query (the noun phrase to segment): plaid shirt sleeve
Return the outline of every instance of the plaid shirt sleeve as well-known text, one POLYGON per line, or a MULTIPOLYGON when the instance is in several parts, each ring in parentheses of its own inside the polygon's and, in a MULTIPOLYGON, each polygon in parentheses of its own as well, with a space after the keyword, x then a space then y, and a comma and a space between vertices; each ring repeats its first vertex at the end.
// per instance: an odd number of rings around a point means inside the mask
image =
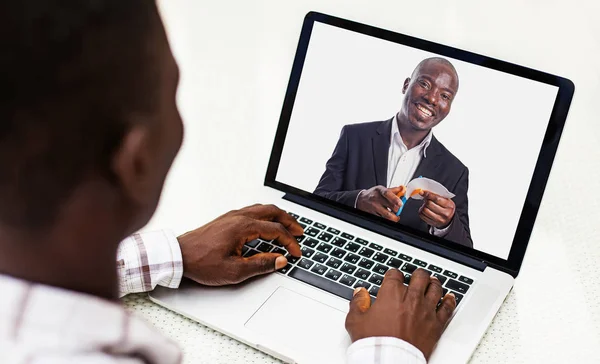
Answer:
POLYGON ((427 364, 422 352, 412 345, 400 339, 391 337, 371 337, 356 341, 347 349, 347 364, 387 364, 392 363, 415 364, 427 364))
POLYGON ((183 275, 183 263, 179 243, 174 233, 168 230, 161 230, 156 232, 137 233, 122 241, 118 248, 117 261, 119 280, 119 296, 122 297, 130 293, 134 293, 151 291, 158 285, 170 288, 178 288, 183 275))

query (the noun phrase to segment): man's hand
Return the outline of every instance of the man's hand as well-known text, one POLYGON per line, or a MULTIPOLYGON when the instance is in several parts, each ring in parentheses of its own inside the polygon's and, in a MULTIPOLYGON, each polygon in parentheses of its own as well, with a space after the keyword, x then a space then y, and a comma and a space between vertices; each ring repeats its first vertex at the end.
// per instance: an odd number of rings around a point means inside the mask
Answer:
POLYGON ((446 228, 452 220, 455 214, 456 206, 452 199, 442 197, 432 192, 424 191, 419 194, 424 197, 424 202, 419 211, 419 217, 429 225, 439 229, 446 228))
POLYGON ((396 195, 402 190, 402 187, 397 187, 389 189, 382 186, 375 186, 361 193, 358 198, 357 203, 357 209, 368 212, 395 222, 398 222, 400 218, 395 214, 402 205, 400 198, 396 195))
POLYGON ((350 303, 350 310, 346 319, 346 328, 353 342, 368 337, 386 336, 399 338, 413 345, 423 353, 424 357, 428 360, 456 306, 455 295, 449 294, 444 297, 441 305, 436 310, 436 306, 443 293, 441 282, 435 278, 429 276, 424 269, 419 268, 413 273, 409 286, 404 286, 404 275, 396 269, 390 269, 386 274, 374 304, 371 308, 370 294, 363 287, 356 291, 354 296, 350 303))
POLYGON ((283 255, 272 253, 261 253, 248 258, 241 257, 242 248, 245 243, 260 237, 265 240, 270 240, 274 239, 280 244, 292 255, 296 257, 301 257, 300 248, 294 236, 300 236, 304 233, 302 228, 295 219, 282 210, 272 205, 254 205, 245 208, 227 213, 202 227, 178 237, 182 252, 184 271, 184 276, 204 285, 217 286, 239 283, 251 277, 271 272, 286 266, 287 260, 283 255))

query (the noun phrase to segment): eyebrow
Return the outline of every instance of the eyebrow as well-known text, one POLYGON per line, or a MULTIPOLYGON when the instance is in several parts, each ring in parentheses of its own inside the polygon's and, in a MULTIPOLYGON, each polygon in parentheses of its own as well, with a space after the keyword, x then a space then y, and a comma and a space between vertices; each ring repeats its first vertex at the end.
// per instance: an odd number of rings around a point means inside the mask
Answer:
MULTIPOLYGON (((419 75, 418 75, 417 79, 422 78, 424 78, 428 80, 429 82, 434 83, 433 79, 429 76, 427 75, 421 74, 419 75)), ((450 93, 453 95, 455 95, 456 92, 446 87, 441 88, 441 89, 450 93)))

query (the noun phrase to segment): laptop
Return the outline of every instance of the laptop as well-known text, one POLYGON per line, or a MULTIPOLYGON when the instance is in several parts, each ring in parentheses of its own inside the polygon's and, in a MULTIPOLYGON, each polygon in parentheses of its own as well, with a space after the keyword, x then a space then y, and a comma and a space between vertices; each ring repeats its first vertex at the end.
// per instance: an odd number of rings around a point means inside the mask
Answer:
MULTIPOLYGON (((233 286, 214 288, 184 280, 178 290, 159 287, 148 295, 152 301, 289 363, 343 363, 350 341, 344 325, 353 288, 361 286, 369 290, 375 305, 382 278, 388 269, 400 269, 408 283, 414 270, 422 267, 441 281, 445 291, 456 294, 458 306, 431 357, 430 363, 467 363, 518 276, 575 89, 570 80, 482 55, 317 12, 309 12, 304 20, 264 183, 263 203, 274 203, 300 221, 306 234, 298 239, 304 255, 299 260, 288 255, 289 265, 280 271, 233 286), (407 188, 398 194, 405 202, 401 212, 385 208, 400 220, 369 210, 359 197, 377 186, 388 189, 401 185, 407 188), (409 149, 395 127, 402 120, 402 130, 413 132, 428 123, 437 123, 416 147, 409 149), (442 200, 435 203, 452 213, 441 217, 423 213, 425 202, 418 190, 434 191, 442 200), (445 67, 444 79, 433 79, 422 69, 429 62, 445 67)), ((258 239, 245 245, 242 253, 248 257, 261 252, 286 252, 277 242, 258 239)))

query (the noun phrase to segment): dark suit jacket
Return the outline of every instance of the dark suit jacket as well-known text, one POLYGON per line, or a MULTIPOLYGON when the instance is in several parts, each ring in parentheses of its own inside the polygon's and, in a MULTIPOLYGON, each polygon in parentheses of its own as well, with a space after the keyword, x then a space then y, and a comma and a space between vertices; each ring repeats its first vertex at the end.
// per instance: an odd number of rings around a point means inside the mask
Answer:
MULTIPOLYGON (((347 205, 353 208, 359 191, 378 185, 387 186, 387 170, 392 118, 391 120, 348 125, 343 127, 338 142, 314 193, 347 205)), ((457 196, 453 198, 456 206, 456 212, 446 239, 470 247, 474 247, 470 234, 468 211, 468 168, 442 145, 434 136, 413 177, 421 176, 433 179, 439 182, 457 196)), ((430 227, 418 217, 418 211, 423 201, 409 199, 402 212, 400 223, 429 233, 430 227)))

